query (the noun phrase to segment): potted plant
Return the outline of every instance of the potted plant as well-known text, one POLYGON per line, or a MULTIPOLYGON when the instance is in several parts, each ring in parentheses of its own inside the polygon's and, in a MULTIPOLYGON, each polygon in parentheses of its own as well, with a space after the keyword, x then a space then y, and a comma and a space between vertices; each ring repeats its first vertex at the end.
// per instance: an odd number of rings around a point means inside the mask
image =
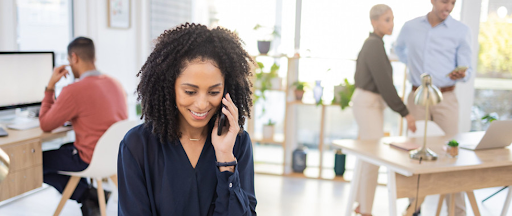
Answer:
POLYGON ((280 66, 275 63, 271 66, 269 75, 270 79, 270 87, 274 90, 280 90, 282 87, 282 78, 278 76, 278 72, 280 68, 280 66))
POLYGON ((270 118, 268 122, 269 123, 264 124, 263 129, 263 139, 266 140, 272 140, 273 138, 274 132, 274 128, 275 122, 273 122, 270 118))
POLYGON ((493 113, 489 113, 485 115, 481 118, 482 122, 482 129, 485 130, 489 127, 490 123, 496 120, 497 120, 498 116, 498 114, 494 112, 493 113))
POLYGON ((262 62, 257 62, 257 67, 255 73, 255 77, 256 79, 254 83, 254 87, 259 90, 259 92, 255 92, 255 97, 253 103, 256 103, 261 97, 264 101, 265 99, 265 91, 269 89, 281 89, 282 78, 278 77, 278 73, 279 67, 275 62, 271 67, 269 73, 264 72, 263 70, 265 66, 262 62))
POLYGON ((342 110, 349 106, 350 101, 355 89, 355 85, 350 83, 349 83, 347 79, 344 79, 344 83, 340 85, 334 87, 334 93, 333 104, 339 104, 342 110))
POLYGON ((452 140, 447 143, 446 150, 447 154, 451 157, 456 157, 458 156, 459 148, 458 149, 459 144, 456 140, 452 140))
POLYGON ((257 24, 253 29, 259 33, 260 40, 259 38, 258 43, 258 49, 260 53, 260 54, 265 55, 269 53, 271 42, 275 37, 280 37, 280 35, 275 26, 271 28, 272 27, 268 27, 257 24))
POLYGON ((302 101, 303 95, 305 91, 304 89, 308 86, 308 83, 306 82, 297 81, 292 84, 295 88, 294 92, 295 94, 296 100, 302 101))

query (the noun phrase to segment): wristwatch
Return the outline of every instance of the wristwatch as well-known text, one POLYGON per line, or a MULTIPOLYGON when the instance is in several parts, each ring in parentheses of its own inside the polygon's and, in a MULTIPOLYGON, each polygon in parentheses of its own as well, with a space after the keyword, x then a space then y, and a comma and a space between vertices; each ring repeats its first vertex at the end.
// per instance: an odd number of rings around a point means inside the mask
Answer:
POLYGON ((222 167, 233 166, 237 165, 237 161, 235 157, 235 160, 230 162, 216 162, 216 166, 218 167, 222 167))

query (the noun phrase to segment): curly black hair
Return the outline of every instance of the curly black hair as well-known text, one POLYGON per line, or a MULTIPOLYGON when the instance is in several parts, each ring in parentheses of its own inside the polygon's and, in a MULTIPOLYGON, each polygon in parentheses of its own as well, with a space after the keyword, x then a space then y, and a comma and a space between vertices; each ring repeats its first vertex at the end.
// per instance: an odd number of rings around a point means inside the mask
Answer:
MULTIPOLYGON (((252 105, 251 90, 252 84, 250 80, 251 72, 251 66, 254 62, 247 52, 243 49, 244 42, 234 33, 221 27, 210 29, 203 25, 186 23, 174 28, 163 32, 158 38, 154 49, 137 75, 141 79, 137 87, 138 101, 141 101, 142 113, 141 119, 145 119, 145 126, 152 128, 152 133, 160 137, 161 142, 178 140, 181 136, 178 123, 180 113, 176 106, 175 82, 188 63, 196 59, 213 61, 220 70, 225 80, 226 90, 230 95, 238 110, 239 117, 238 122, 242 133, 246 117, 250 118, 250 109, 252 105)), ((216 119, 215 115, 208 124, 211 130, 216 119)))

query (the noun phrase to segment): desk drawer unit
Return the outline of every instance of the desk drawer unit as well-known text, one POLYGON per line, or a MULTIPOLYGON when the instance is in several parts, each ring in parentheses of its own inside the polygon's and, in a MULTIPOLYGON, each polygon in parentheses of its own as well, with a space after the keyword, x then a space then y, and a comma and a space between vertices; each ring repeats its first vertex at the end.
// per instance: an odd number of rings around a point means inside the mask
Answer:
POLYGON ((42 170, 42 156, 41 143, 39 139, 34 139, 32 140, 6 145, 2 145, 1 148, 10 156, 10 167, 8 176, 0 185, 0 201, 13 197, 37 188, 41 186, 43 181, 42 170))

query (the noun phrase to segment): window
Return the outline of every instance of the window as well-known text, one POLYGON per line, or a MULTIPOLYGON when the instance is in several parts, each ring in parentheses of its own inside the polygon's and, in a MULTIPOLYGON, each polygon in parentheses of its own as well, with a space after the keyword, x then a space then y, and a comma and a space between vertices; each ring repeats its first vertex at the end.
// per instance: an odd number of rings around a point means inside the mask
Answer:
POLYGON ((478 41, 480 46, 479 50, 475 83, 475 100, 473 105, 471 118, 472 122, 471 126, 471 130, 485 130, 488 125, 487 121, 482 119, 484 116, 489 115, 497 119, 508 119, 512 117, 511 101, 512 95, 512 39, 512 6, 512 2, 504 0, 483 0, 481 10, 480 29, 478 41))
MULTIPOLYGON (((379 1, 375 0, 361 1, 356 4, 348 4, 342 1, 318 0, 320 1, 303 1, 301 37, 301 55, 306 58, 301 60, 299 68, 299 80, 306 81, 322 80, 324 90, 324 101, 331 101, 333 97, 333 86, 338 85, 346 78, 349 82, 353 83, 357 56, 369 33, 373 31, 369 16, 370 8, 377 4, 386 4, 392 8, 394 16, 394 28, 392 36, 384 36, 385 48, 392 62, 394 73, 394 83, 400 96, 405 88, 405 97, 410 91, 411 87, 408 81, 404 83, 405 65, 401 63, 391 49, 394 42, 397 38, 404 23, 419 16, 426 16, 432 9, 431 1, 417 1, 395 0, 379 1), (321 16, 318 11, 322 11, 321 16)), ((328 120, 326 139, 329 143, 329 137, 334 139, 345 138, 357 138, 357 130, 347 130, 347 125, 353 120, 351 115, 344 115, 345 111, 351 113, 350 109, 342 112, 333 107, 331 120, 328 120)), ((393 135, 399 135, 399 115, 387 108, 385 112, 385 131, 393 135)), ((462 2, 458 0, 451 14, 454 19, 459 20, 462 2)), ((318 131, 318 127, 311 127, 319 124, 304 124, 304 130, 313 131, 318 131)), ((312 96, 305 95, 304 97, 312 98, 312 96)))
POLYGON ((150 20, 151 36, 150 34, 151 39, 155 39, 166 30, 186 22, 191 22, 192 16, 192 5, 191 1, 185 0, 152 0, 151 3, 151 22, 150 20))
MULTIPOLYGON (((67 46, 73 38, 72 5, 72 0, 16 0, 18 28, 17 29, 17 43, 20 51, 55 51, 55 66, 68 64, 67 55, 67 46)), ((67 79, 61 79, 56 85, 56 90, 57 96, 62 87, 74 81, 72 76, 68 76, 67 79)))

